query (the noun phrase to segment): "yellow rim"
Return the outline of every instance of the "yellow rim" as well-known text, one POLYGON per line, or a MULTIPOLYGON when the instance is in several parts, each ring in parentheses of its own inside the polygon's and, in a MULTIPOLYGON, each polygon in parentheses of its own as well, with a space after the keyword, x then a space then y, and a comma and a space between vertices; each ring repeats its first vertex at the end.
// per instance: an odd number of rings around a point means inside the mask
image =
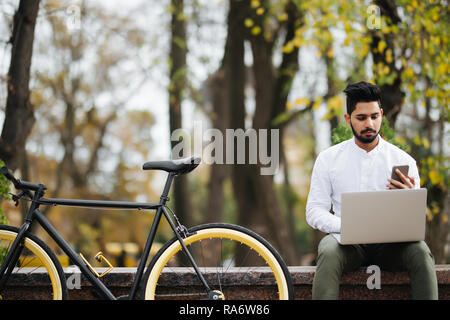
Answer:
MULTIPOLYGON (((277 283, 280 300, 286 300, 289 298, 287 282, 281 267, 273 254, 262 244, 256 239, 242 232, 236 230, 224 228, 209 228, 207 229, 199 230, 196 234, 184 239, 184 243, 188 245, 201 240, 212 238, 223 238, 238 241, 244 243, 258 253, 268 264, 275 276, 277 283)), ((173 255, 174 256, 181 248, 181 244, 177 241, 176 241, 166 249, 158 259, 152 269, 146 286, 145 299, 153 300, 155 298, 155 294, 157 282, 164 267, 173 255)))
MULTIPOLYGON (((25 247, 35 254, 42 262, 48 273, 52 284, 53 296, 53 300, 62 300, 62 291, 61 280, 58 273, 56 268, 53 262, 46 252, 36 243, 32 240, 26 237, 25 242, 25 247)), ((0 239, 7 240, 12 242, 16 237, 17 233, 15 232, 4 230, 0 230, 0 239)))

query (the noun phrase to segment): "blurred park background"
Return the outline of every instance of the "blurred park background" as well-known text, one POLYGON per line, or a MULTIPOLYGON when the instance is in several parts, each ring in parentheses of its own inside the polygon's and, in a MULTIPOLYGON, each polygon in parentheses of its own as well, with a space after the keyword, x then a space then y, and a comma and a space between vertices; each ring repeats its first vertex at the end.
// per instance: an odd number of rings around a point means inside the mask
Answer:
MULTIPOLYGON (((280 129, 279 169, 275 175, 260 175, 259 164, 202 164, 193 173, 176 178, 169 205, 186 226, 210 222, 228 222, 243 225, 259 233, 272 243, 289 265, 313 265, 318 243, 323 234, 310 228, 305 221, 305 207, 312 167, 319 151, 352 135, 343 121, 345 101, 342 91, 348 83, 366 80, 381 86, 385 121, 384 136, 406 150, 417 160, 422 186, 428 189, 427 230, 426 239, 438 263, 450 263, 449 130, 449 48, 450 14, 447 0, 351 0, 130 0, 126 1, 74 0, 1 0, 0 5, 0 157, 20 179, 47 184, 47 197, 158 202, 166 176, 166 172, 142 171, 142 163, 152 160, 168 160, 177 141, 171 141, 171 133, 180 128, 192 133, 195 122, 201 121, 204 128, 229 129, 280 129)), ((132 266, 144 245, 154 211, 87 210, 80 208, 42 207, 43 211, 66 239, 87 257, 101 250, 119 266, 132 266)), ((17 207, 3 199, 1 220, 18 226, 29 203, 17 207)), ((167 225, 163 223, 157 237, 159 244, 172 237, 167 225)), ((4 180, 0 191, 7 197, 4 180)), ((47 240, 41 229, 35 229, 39 235, 47 240)))

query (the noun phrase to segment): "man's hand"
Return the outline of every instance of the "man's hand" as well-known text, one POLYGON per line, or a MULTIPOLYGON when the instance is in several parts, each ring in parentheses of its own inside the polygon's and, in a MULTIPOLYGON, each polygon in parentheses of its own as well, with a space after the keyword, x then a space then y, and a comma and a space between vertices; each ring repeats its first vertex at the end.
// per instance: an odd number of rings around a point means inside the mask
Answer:
POLYGON ((395 169, 397 170, 395 171, 402 181, 403 182, 400 182, 396 180, 390 178, 388 179, 389 183, 387 184, 387 188, 390 189, 408 189, 406 188, 413 189, 415 186, 415 179, 409 176, 405 177, 405 175, 403 175, 399 169, 395 169))

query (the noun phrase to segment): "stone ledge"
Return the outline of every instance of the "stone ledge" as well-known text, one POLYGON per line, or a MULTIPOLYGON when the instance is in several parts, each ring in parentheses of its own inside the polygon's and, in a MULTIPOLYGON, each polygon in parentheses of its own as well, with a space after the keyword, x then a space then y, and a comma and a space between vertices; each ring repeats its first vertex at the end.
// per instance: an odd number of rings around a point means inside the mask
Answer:
MULTIPOLYGON (((406 272, 392 272, 380 270, 381 289, 368 289, 366 283, 371 274, 366 272, 366 267, 355 271, 344 274, 341 280, 340 293, 340 298, 356 300, 365 299, 410 299, 410 279, 406 272)), ((269 293, 272 284, 264 278, 268 272, 268 268, 258 268, 244 278, 233 290, 240 293, 245 292, 248 298, 264 299, 269 293)), ((300 300, 311 299, 311 287, 315 271, 315 266, 291 266, 289 270, 293 279, 295 299, 300 300)), ((102 282, 117 296, 128 294, 135 275, 136 268, 116 268, 102 278, 102 282)), ((10 284, 14 289, 18 299, 22 297, 31 299, 30 290, 35 292, 34 297, 39 298, 39 288, 42 284, 42 275, 38 272, 30 276, 23 273, 15 275, 10 284)), ((76 278, 81 272, 76 268, 65 268, 66 279, 73 285, 80 285, 82 289, 75 289, 69 290, 69 299, 85 300, 98 298, 93 293, 91 284, 81 275, 78 284, 76 278)), ((168 292, 180 290, 195 284, 195 277, 186 272, 181 279, 175 279, 173 272, 166 272, 162 280, 161 285, 167 288, 168 292)), ((436 271, 439 288, 439 299, 450 300, 450 265, 436 265, 436 271)), ((242 272, 237 269, 230 272, 230 279, 242 276, 242 272)), ((100 274, 105 268, 96 268, 100 274)))
MULTIPOLYGON (((411 299, 410 279, 407 272, 394 272, 381 270, 380 278, 381 282, 381 289, 367 289, 367 280, 373 273, 367 273, 367 268, 360 268, 362 269, 346 273, 342 277, 340 283, 340 299, 359 300, 400 300, 411 299)), ((294 284, 295 290, 295 299, 311 299, 311 288, 316 266, 299 266, 297 267, 289 267, 294 284)), ((439 299, 446 300, 450 300, 450 265, 437 265, 435 266, 439 290, 439 299)))

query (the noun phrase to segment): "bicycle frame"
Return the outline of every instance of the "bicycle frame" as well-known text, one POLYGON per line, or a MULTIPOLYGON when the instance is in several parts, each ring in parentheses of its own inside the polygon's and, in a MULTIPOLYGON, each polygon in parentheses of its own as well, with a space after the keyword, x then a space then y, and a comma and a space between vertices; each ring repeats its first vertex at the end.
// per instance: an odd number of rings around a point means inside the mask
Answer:
POLYGON ((1 291, 13 269, 20 255, 22 249, 20 245, 23 241, 33 221, 36 220, 70 259, 79 267, 81 271, 94 286, 99 289, 104 298, 114 300, 118 299, 112 293, 89 268, 81 258, 67 242, 63 238, 43 214, 39 210, 39 205, 57 205, 75 207, 98 208, 106 208, 146 210, 156 209, 156 213, 141 257, 128 299, 134 299, 141 281, 149 254, 155 237, 156 231, 161 219, 162 215, 164 215, 186 254, 196 273, 208 292, 210 289, 183 241, 183 236, 181 235, 166 209, 165 204, 169 200, 168 195, 175 174, 169 173, 159 204, 152 203, 113 201, 62 199, 42 198, 45 190, 42 188, 35 192, 31 205, 24 223, 19 230, 18 235, 14 241, 0 269, 0 291, 1 291))

